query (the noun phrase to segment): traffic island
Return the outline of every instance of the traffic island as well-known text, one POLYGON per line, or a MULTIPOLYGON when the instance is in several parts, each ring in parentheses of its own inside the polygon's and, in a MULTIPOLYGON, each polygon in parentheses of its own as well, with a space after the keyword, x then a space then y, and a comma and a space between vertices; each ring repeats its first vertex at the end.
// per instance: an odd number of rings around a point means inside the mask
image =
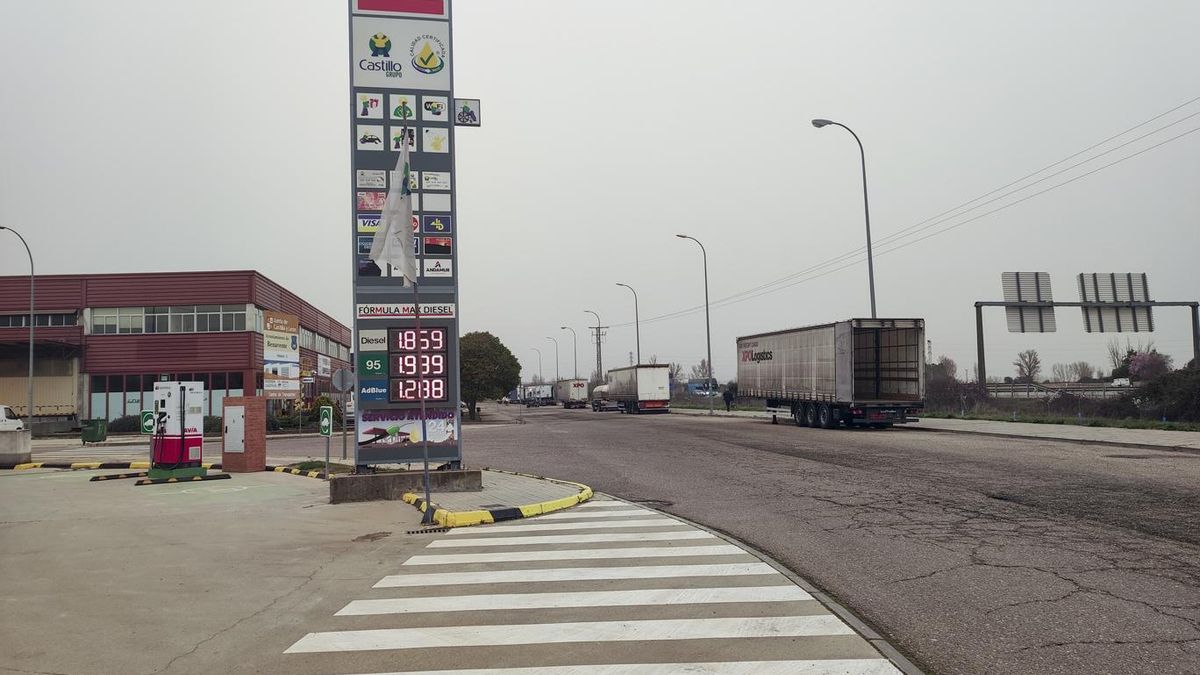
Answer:
MULTIPOLYGON (((335 504, 341 503, 389 500, 403 500, 408 492, 423 492, 423 471, 399 471, 367 474, 333 475, 330 480, 330 503, 335 504)), ((430 471, 431 491, 440 493, 480 492, 483 488, 481 470, 468 470, 430 471)))
MULTIPOLYGON (((422 486, 404 495, 403 499, 423 512, 433 509, 433 521, 442 527, 459 527, 486 524, 535 516, 562 510, 591 499, 593 492, 590 487, 579 483, 492 469, 485 469, 481 472, 482 488, 479 492, 454 494, 435 494, 431 504, 424 500, 422 486)), ((437 489, 431 488, 431 493, 438 493, 437 489)))

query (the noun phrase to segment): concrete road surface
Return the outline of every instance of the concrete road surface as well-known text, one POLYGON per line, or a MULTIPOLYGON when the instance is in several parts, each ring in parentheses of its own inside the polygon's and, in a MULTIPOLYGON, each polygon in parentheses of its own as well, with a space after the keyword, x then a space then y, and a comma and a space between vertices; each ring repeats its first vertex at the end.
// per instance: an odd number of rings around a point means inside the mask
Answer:
POLYGON ((765 551, 841 601, 924 668, 937 673, 1200 673, 1200 454, 926 432, 818 430, 752 420, 675 415, 635 416, 579 410, 543 409, 523 412, 523 424, 468 428, 464 434, 467 463, 571 478, 626 499, 642 501, 726 532, 765 551))

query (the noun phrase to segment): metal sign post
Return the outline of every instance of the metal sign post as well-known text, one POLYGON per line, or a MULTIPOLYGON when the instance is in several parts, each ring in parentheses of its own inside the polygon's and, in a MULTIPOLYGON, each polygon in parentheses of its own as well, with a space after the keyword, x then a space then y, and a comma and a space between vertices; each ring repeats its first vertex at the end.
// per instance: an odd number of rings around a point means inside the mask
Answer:
POLYGON ((319 411, 319 427, 320 433, 325 439, 325 475, 327 481, 329 479, 330 451, 330 446, 333 424, 333 406, 320 406, 319 411))
POLYGON ((347 460, 347 433, 346 424, 348 392, 354 385, 354 375, 350 370, 340 368, 333 372, 331 379, 334 389, 341 393, 342 422, 341 424, 342 440, 342 459, 347 460))

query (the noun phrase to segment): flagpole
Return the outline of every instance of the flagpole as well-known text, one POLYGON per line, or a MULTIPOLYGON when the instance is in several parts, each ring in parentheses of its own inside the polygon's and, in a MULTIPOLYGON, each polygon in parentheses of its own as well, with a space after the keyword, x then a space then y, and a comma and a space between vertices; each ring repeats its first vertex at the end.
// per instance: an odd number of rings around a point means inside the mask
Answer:
POLYGON ((423 478, 426 509, 423 515, 422 524, 433 524, 434 510, 431 501, 429 458, 426 412, 426 393, 423 384, 425 380, 423 362, 423 346, 421 334, 421 313, 419 299, 419 283, 414 280, 414 314, 416 326, 417 352, 417 372, 418 392, 420 400, 420 414, 423 463, 423 478))

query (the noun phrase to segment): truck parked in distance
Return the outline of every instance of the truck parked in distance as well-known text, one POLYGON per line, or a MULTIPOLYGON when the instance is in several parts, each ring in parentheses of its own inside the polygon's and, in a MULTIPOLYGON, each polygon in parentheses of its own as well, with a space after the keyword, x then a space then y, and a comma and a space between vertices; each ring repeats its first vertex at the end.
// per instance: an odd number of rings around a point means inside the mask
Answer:
POLYGON ((536 407, 552 405, 554 404, 552 385, 548 384, 531 384, 522 386, 523 392, 522 399, 527 407, 536 407))
POLYGON ((581 379, 565 379, 554 383, 554 399, 565 408, 586 408, 588 404, 587 380, 581 379))
POLYGON ((609 384, 597 385, 592 391, 591 400, 591 407, 593 411, 600 412, 608 410, 618 410, 619 406, 616 402, 609 399, 608 394, 609 384))
POLYGON ((832 428, 842 425, 887 428, 894 424, 912 422, 924 406, 925 382, 924 354, 925 336, 923 319, 852 319, 833 323, 742 337, 737 339, 738 359, 738 396, 765 399, 768 411, 774 413, 773 423, 781 413, 792 417, 797 426, 832 428))
POLYGON ((607 374, 608 383, 607 398, 617 403, 622 412, 633 414, 649 412, 669 412, 670 391, 669 382, 669 366, 664 363, 632 366, 610 370, 607 374))

